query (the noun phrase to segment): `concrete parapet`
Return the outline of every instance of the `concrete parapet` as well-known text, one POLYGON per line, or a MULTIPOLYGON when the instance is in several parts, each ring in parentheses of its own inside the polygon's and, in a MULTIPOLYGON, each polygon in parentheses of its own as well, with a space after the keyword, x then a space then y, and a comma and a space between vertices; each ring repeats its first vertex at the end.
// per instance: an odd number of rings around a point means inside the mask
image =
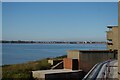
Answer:
POLYGON ((68 53, 68 58, 74 59, 78 59, 78 66, 79 68, 77 69, 80 69, 87 73, 94 65, 100 62, 102 62, 110 59, 114 59, 114 55, 113 51, 107 50, 69 50, 68 53))
POLYGON ((57 69, 55 70, 44 70, 36 71, 32 71, 33 77, 37 79, 38 80, 81 80, 84 76, 83 71, 81 70, 76 70, 62 69, 57 69))

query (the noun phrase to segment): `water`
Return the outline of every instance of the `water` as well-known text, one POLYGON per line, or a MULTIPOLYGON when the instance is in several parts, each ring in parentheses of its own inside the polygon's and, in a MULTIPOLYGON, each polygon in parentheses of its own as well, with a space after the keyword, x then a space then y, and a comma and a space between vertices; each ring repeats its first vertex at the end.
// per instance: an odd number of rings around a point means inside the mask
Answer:
POLYGON ((53 57, 65 55, 68 53, 65 51, 70 50, 104 50, 106 49, 106 45, 104 44, 19 44, 13 43, 15 44, 5 43, 7 44, 2 44, 2 65, 9 64, 14 64, 23 63, 25 62, 37 60, 50 57, 53 57))

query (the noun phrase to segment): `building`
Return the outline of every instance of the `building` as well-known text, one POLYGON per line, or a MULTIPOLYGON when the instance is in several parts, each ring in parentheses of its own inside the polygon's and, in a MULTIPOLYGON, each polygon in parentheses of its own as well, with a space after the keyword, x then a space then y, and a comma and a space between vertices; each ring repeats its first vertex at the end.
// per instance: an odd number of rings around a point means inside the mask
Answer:
POLYGON ((33 77, 41 80, 64 80, 62 79, 67 80, 81 80, 88 71, 96 64, 100 62, 105 61, 111 58, 112 60, 114 57, 113 51, 107 50, 69 50, 67 55, 67 58, 64 58, 63 61, 63 69, 58 69, 46 70, 32 71, 32 73, 33 77))
POLYGON ((118 27, 111 26, 107 27, 109 28, 109 31, 107 31, 107 36, 108 44, 107 45, 108 49, 113 50, 118 50, 118 76, 119 80, 120 80, 120 0, 118 0, 118 27))
MULTIPOLYGON (((109 30, 108 32, 107 30, 107 38, 108 42, 107 46, 109 50, 69 50, 68 53, 67 58, 66 58, 62 61, 64 61, 64 69, 47 70, 33 71, 32 71, 34 79, 35 78, 37 78, 41 80, 69 80, 67 79, 72 80, 79 80, 83 78, 83 71, 87 73, 94 65, 100 62, 106 61, 107 60, 111 58, 112 59, 114 59, 115 58, 114 51, 118 50, 118 76, 119 80, 120 80, 120 0, 119 1, 118 17, 119 15, 118 20, 118 27, 116 26, 108 26, 109 30)), ((112 72, 113 74, 115 73, 113 72, 112 72)), ((116 72, 116 69, 115 70, 116 72)))
POLYGON ((100 62, 102 62, 110 59, 114 59, 115 55, 114 57, 113 51, 107 50, 69 50, 67 56, 66 60, 65 58, 64 61, 64 67, 65 69, 78 70, 76 69, 81 70, 82 70, 86 73, 96 64, 100 62))
POLYGON ((120 80, 120 0, 118 0, 118 27, 111 26, 107 27, 109 28, 109 31, 107 31, 107 36, 108 44, 107 45, 108 49, 113 50, 117 50, 118 52, 118 76, 119 80, 120 80))
POLYGON ((120 0, 119 0, 118 5, 118 31, 119 29, 118 38, 119 44, 118 49, 119 47, 118 52, 118 76, 119 80, 120 80, 120 0))
POLYGON ((108 29, 109 27, 109 31, 105 31, 107 32, 107 48, 110 50, 114 50, 112 51, 118 50, 118 26, 107 26, 108 29))

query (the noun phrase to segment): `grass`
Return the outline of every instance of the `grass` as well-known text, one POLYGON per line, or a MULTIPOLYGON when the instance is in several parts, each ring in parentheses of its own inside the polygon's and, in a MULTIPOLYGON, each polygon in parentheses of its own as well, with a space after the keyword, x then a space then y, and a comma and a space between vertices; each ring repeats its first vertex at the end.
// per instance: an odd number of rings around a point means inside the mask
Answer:
MULTIPOLYGON (((51 68, 51 65, 46 61, 50 58, 46 58, 48 59, 44 59, 30 62, 19 64, 7 65, 3 65, 2 68, 2 80, 34 80, 34 77, 33 79, 31 71, 40 70, 46 70, 51 68)), ((60 56, 52 59, 62 59, 66 57, 66 55, 62 56, 60 56)))
POLYGON ((21 64, 7 65, 2 66, 2 73, 3 77, 2 75, 2 80, 35 80, 32 78, 32 74, 31 71, 38 70, 44 70, 52 68, 51 67, 51 66, 48 62, 47 64, 47 59, 42 59, 44 60, 40 60, 32 62, 25 63, 21 64))

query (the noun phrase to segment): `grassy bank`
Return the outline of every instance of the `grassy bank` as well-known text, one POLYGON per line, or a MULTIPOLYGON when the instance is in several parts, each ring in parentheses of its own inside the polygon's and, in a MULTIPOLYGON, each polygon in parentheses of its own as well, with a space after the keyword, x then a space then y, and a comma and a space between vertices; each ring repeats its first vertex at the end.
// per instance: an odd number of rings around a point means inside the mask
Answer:
MULTIPOLYGON (((32 78, 32 74, 31 71, 38 70, 46 70, 51 68, 51 65, 47 62, 48 58, 46 59, 44 59, 31 62, 19 64, 7 65, 2 66, 2 73, 3 77, 2 80, 35 80, 32 78)), ((66 55, 64 56, 62 56, 54 58, 52 59, 62 59, 66 57, 66 55)))

